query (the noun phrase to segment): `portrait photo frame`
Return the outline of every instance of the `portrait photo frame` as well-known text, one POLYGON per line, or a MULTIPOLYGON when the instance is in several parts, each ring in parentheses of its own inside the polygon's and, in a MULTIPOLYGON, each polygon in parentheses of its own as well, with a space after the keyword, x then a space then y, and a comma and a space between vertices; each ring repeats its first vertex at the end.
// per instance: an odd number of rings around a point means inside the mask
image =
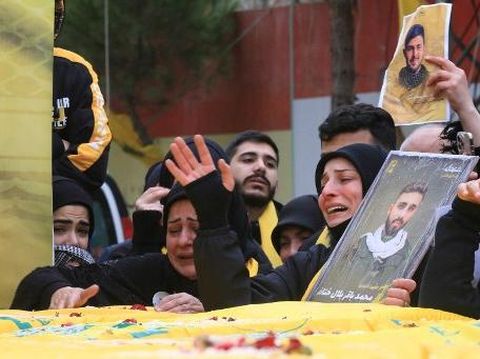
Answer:
POLYGON ((448 101, 444 98, 435 96, 432 88, 426 85, 429 75, 438 70, 435 65, 428 63, 425 59, 425 55, 429 55, 448 58, 449 33, 451 10, 451 4, 439 3, 439 4, 419 6, 415 12, 404 17, 402 27, 394 55, 385 73, 378 105, 391 114, 396 125, 417 125, 417 124, 448 121, 450 116, 450 109, 448 101))
POLYGON ((475 156, 467 156, 391 151, 372 185, 363 200, 357 212, 350 222, 328 260, 322 268, 312 289, 306 300, 325 302, 381 302, 393 279, 412 277, 432 242, 437 221, 456 196, 458 185, 467 179, 479 158, 475 156))

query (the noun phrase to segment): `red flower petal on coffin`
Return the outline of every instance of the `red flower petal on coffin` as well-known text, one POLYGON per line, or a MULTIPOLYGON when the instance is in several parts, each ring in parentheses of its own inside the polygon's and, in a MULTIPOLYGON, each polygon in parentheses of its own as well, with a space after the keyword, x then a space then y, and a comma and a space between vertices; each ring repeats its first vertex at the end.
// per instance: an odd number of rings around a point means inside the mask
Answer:
POLYGON ((141 304, 134 304, 129 308, 132 310, 138 310, 147 311, 147 307, 146 309, 145 305, 141 304))
POLYGON ((275 334, 271 332, 264 338, 258 340, 254 342, 254 347, 257 349, 269 348, 273 348, 277 347, 275 343, 275 334))

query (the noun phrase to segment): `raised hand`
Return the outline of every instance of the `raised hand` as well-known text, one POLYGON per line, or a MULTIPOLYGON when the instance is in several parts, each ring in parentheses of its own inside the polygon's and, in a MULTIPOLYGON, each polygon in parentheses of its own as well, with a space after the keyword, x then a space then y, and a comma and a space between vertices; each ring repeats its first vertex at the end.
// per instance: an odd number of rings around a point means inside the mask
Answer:
POLYGON ((80 307, 86 304, 88 300, 98 294, 99 290, 99 286, 95 284, 84 289, 76 287, 71 287, 67 286, 59 289, 54 292, 51 298, 49 309, 73 308, 80 307))
POLYGON ((426 85, 433 87, 435 95, 445 97, 449 102, 453 110, 457 113, 462 125, 463 129, 472 133, 475 146, 480 146, 480 115, 475 106, 468 87, 468 82, 464 71, 449 60, 441 57, 426 56, 426 60, 436 65, 440 68, 431 74, 426 85))
POLYGON ((386 297, 383 301, 383 304, 390 305, 405 307, 409 306, 411 301, 410 294, 415 290, 416 286, 416 282, 411 279, 406 279, 400 278, 392 281, 391 287, 388 289, 386 297))
POLYGON ((467 106, 474 105, 468 88, 468 84, 465 73, 462 69, 457 67, 454 63, 445 58, 433 56, 426 56, 426 61, 436 65, 440 68, 431 74, 427 82, 427 86, 433 86, 435 95, 439 97, 441 96, 447 98, 453 109, 457 112, 461 109, 467 106))
MULTIPOLYGON (((175 161, 174 163, 171 159, 166 160, 165 164, 170 172, 183 187, 207 175, 216 169, 209 151, 205 143, 203 136, 199 135, 194 135, 194 142, 198 150, 200 161, 198 160, 182 138, 179 137, 175 138, 174 142, 169 146, 175 161)), ((222 158, 217 163, 219 168, 224 188, 231 192, 234 187, 234 179, 229 165, 222 158)))
POLYGON ((461 183, 458 187, 457 193, 459 198, 466 201, 477 204, 480 204, 480 179, 476 179, 478 180, 469 181, 465 183, 461 183))
POLYGON ((233 175, 230 168, 223 158, 218 161, 218 166, 220 173, 216 170, 210 153, 202 136, 194 135, 194 142, 199 154, 199 161, 181 137, 176 137, 170 148, 175 162, 171 160, 167 160, 165 164, 170 172, 185 189, 189 198, 195 208, 200 224, 200 229, 214 229, 224 227, 228 225, 227 213, 229 209, 232 192, 234 188, 234 182, 233 175))
POLYGON ((149 187, 136 201, 135 204, 135 211, 150 210, 154 210, 159 211, 163 213, 163 207, 159 201, 168 194, 170 190, 167 188, 159 186, 149 187))

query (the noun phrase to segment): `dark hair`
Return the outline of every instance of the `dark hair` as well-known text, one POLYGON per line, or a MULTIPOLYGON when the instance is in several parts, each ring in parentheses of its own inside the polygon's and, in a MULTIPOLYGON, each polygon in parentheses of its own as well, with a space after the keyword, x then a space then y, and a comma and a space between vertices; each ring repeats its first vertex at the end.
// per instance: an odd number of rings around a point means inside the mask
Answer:
POLYGON ((274 151, 276 155, 278 164, 279 160, 279 152, 278 148, 276 144, 271 137, 266 134, 259 131, 253 130, 248 130, 238 134, 228 145, 225 150, 225 151, 230 161, 235 154, 238 148, 242 143, 247 142, 264 143, 270 146, 274 151))
POLYGON ((397 199, 404 193, 411 193, 415 192, 420 194, 424 197, 428 189, 428 184, 424 182, 413 182, 408 184, 402 189, 397 197, 397 199))
POLYGON ((459 154, 458 150, 457 141, 457 133, 464 130, 460 121, 454 121, 447 124, 440 134, 440 138, 443 140, 442 145, 442 153, 459 154))
POLYGON ((418 36, 422 36, 423 40, 425 38, 424 31, 424 27, 420 24, 413 24, 415 25, 411 26, 406 35, 404 44, 404 48, 406 48, 407 47, 409 42, 414 38, 418 36))
POLYGON ((319 127, 319 136, 321 141, 328 141, 337 135, 344 133, 354 132, 362 129, 369 130, 373 137, 376 143, 388 150, 392 150, 396 149, 396 140, 395 127, 393 119, 389 113, 381 108, 368 104, 361 103, 357 104, 341 106, 330 113, 323 123, 319 127))

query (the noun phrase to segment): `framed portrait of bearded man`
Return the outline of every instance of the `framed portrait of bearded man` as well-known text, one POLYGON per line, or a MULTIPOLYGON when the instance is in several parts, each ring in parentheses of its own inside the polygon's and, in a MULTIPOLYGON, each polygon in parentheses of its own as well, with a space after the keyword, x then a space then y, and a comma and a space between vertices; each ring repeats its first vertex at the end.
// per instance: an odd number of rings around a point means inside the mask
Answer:
POLYGON ((411 278, 425 255, 432 242, 436 225, 440 215, 448 209, 456 194, 458 185, 466 180, 478 160, 477 156, 465 156, 392 151, 388 156, 380 171, 328 260, 319 273, 318 278, 305 299, 314 301, 329 302, 380 302, 384 297, 394 278, 411 278))
POLYGON ((447 121, 450 116, 450 111, 448 101, 435 95, 432 88, 427 86, 428 76, 438 70, 436 66, 427 62, 425 56, 430 55, 448 58, 448 38, 451 9, 451 4, 421 5, 415 12, 404 17, 403 24, 393 59, 386 70, 380 96, 379 105, 392 115, 396 125, 404 125, 447 121))

